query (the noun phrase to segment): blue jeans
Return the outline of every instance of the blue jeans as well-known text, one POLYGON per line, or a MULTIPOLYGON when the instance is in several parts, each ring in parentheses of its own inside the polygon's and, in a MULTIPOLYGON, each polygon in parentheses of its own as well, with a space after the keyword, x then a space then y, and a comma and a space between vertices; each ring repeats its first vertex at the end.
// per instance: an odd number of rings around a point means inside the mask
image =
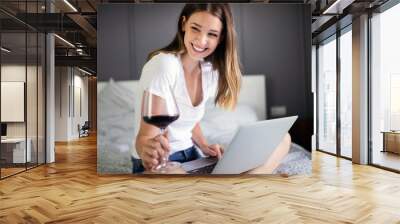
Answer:
MULTIPOLYGON (((197 151, 195 147, 194 146, 190 147, 190 148, 176 152, 169 156, 169 160, 171 161, 175 161, 181 163, 187 162, 200 158, 201 156, 197 151)), ((145 168, 144 167, 141 159, 139 159, 132 157, 131 159, 133 164, 132 173, 140 173, 144 172, 145 168)))

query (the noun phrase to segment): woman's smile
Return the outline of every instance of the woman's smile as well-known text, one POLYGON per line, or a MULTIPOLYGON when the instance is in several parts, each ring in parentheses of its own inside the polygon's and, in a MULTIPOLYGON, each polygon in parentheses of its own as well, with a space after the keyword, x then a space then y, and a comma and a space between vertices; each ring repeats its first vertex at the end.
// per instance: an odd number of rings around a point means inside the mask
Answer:
POLYGON ((193 44, 191 44, 194 51, 198 53, 202 53, 206 51, 208 48, 202 48, 197 46, 192 43, 193 44))

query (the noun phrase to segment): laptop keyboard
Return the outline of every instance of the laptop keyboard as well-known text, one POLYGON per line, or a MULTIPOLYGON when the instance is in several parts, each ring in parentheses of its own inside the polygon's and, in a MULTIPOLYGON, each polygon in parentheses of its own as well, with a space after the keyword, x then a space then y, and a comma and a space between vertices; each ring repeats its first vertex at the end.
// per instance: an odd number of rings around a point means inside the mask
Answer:
POLYGON ((205 157, 207 158, 203 158, 191 161, 190 162, 182 163, 182 167, 187 173, 194 174, 208 174, 212 172, 218 161, 219 160, 215 157, 205 157))
POLYGON ((193 174, 210 174, 213 170, 216 165, 216 162, 215 164, 207 165, 209 166, 202 167, 198 169, 193 169, 195 170, 188 171, 188 173, 193 174))

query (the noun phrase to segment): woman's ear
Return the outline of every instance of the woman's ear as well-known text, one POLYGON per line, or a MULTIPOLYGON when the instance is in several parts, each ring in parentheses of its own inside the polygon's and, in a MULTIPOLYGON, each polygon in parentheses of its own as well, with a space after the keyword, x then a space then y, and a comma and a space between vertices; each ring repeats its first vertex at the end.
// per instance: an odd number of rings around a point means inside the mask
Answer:
POLYGON ((182 32, 185 32, 185 28, 186 18, 185 16, 182 16, 182 22, 181 26, 182 32))

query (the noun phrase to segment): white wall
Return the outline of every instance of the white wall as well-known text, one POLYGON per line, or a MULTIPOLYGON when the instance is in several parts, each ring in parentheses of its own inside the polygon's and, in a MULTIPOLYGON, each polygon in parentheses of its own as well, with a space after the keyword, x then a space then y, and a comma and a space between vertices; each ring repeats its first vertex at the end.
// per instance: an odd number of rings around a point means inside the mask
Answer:
POLYGON ((71 125, 72 129, 71 132, 72 138, 78 138, 79 133, 78 132, 78 124, 83 125, 85 121, 88 121, 88 77, 86 76, 80 76, 84 74, 80 72, 81 71, 75 69, 74 72, 74 92, 72 97, 74 100, 73 104, 74 106, 72 109, 72 116, 71 125), (78 76, 77 74, 78 71, 78 76))
MULTIPOLYGON (((25 77, 26 79, 26 71, 28 75, 32 74, 36 74, 36 67, 32 66, 28 66, 15 64, 10 64, 6 65, 1 65, 1 81, 13 81, 26 82, 25 77)), ((26 122, 7 122, 7 137, 25 137, 25 130, 26 122)), ((27 102, 28 104, 32 102, 36 99, 36 89, 29 89, 27 94, 28 97, 27 102), (30 90, 34 92, 29 91, 30 90)), ((36 114, 27 113, 28 122, 36 121, 36 114)), ((36 125, 29 123, 28 126, 28 138, 30 133, 31 133, 30 128, 36 129, 36 125)), ((6 108, 2 108, 2 110, 6 110, 6 108)), ((29 105, 34 106, 36 109, 36 105, 29 105)), ((36 80, 34 84, 36 86, 36 80)), ((27 111, 31 112, 31 110, 27 111)))
POLYGON ((78 138, 78 124, 83 125, 88 119, 88 78, 76 68, 68 67, 56 67, 56 78, 55 109, 55 118, 56 122, 55 141, 68 141, 78 138), (81 105, 81 112, 79 111, 81 105))
POLYGON ((67 123, 69 114, 68 113, 68 102, 69 98, 68 93, 68 87, 70 83, 68 73, 68 67, 56 67, 55 70, 55 141, 68 141, 68 127, 67 123))
MULTIPOLYGON (((8 64, 10 65, 2 65, 1 68, 1 81, 18 81, 25 82, 26 71, 25 63, 24 65, 20 65, 16 64, 12 65, 8 64)), ((7 125, 7 136, 10 137, 25 137, 25 122, 8 122, 7 125)), ((32 70, 32 66, 27 66, 28 72, 32 70)), ((7 108, 1 108, 1 110, 5 110, 7 108)))

